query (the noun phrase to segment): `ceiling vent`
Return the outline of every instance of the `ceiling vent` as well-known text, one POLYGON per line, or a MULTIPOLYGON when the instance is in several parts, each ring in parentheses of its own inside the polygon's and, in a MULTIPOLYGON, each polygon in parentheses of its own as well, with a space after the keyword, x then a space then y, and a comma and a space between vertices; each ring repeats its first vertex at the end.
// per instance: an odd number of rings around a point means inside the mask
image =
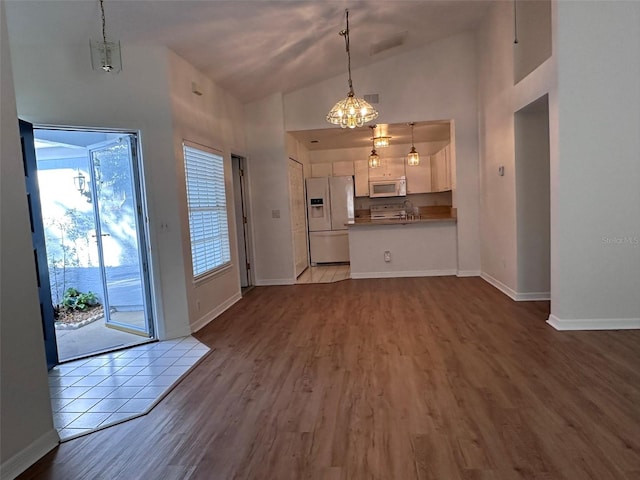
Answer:
POLYGON ((404 31, 393 35, 376 43, 372 43, 370 46, 370 56, 373 56, 387 50, 401 46, 404 44, 408 35, 408 31, 404 31))

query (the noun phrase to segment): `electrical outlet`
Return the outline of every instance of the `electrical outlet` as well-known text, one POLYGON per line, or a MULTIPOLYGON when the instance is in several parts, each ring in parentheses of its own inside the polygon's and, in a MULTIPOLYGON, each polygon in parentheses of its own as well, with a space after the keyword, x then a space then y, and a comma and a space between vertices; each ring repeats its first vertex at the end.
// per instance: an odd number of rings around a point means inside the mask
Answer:
POLYGON ((272 210, 272 218, 276 219, 279 218, 280 218, 280 211, 279 209, 277 210, 272 210))
POLYGON ((201 300, 196 300, 196 303, 197 311, 200 311, 201 306, 200 301, 201 300))
POLYGON ((391 252, 389 251, 385 251, 384 254, 384 261, 387 262, 391 262, 391 252))

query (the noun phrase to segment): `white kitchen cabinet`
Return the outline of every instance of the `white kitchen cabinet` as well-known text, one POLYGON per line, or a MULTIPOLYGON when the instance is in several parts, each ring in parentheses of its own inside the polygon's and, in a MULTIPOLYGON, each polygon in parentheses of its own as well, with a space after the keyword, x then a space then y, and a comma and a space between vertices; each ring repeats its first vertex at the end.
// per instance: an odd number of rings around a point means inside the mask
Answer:
POLYGON ((354 161, 338 161, 332 163, 332 168, 333 176, 354 176, 354 161))
POLYGON ((376 178, 380 179, 397 178, 405 176, 405 160, 404 156, 399 158, 381 158, 381 166, 376 168, 369 168, 369 178, 376 178))
POLYGON ((369 180, 368 176, 369 172, 368 164, 368 160, 357 160, 353 162, 354 167, 355 183, 355 197, 369 197, 369 180))
POLYGON ((311 165, 311 177, 328 177, 332 176, 332 163, 316 163, 311 165))
POLYGON ((405 167, 407 183, 407 194, 411 194, 428 193, 432 191, 431 162, 429 155, 421 155, 419 165, 415 166, 410 166, 408 165, 405 167))
POLYGON ((448 145, 435 154, 431 156, 431 176, 432 192, 439 192, 451 190, 451 178, 450 155, 450 150, 448 145))

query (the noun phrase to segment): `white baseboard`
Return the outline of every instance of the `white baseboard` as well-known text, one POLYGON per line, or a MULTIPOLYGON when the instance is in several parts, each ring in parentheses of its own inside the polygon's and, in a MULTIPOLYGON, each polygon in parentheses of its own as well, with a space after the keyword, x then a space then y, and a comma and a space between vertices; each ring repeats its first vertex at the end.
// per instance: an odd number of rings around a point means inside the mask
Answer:
POLYGON ((516 301, 547 301, 551 299, 550 292, 531 292, 527 293, 516 293, 516 301))
POLYGON ((493 277, 484 272, 482 272, 480 276, 490 284, 515 301, 539 301, 550 300, 550 292, 533 292, 521 293, 517 292, 493 277))
POLYGON ((481 274, 481 278, 496 288, 509 297, 513 300, 516 300, 517 293, 509 287, 493 277, 483 271, 481 274))
POLYGON ((560 319, 552 314, 548 318, 547 323, 557 330, 561 331, 574 330, 619 330, 640 329, 640 318, 630 318, 590 319, 560 319))
POLYGON ((440 276, 451 276, 456 275, 457 272, 454 268, 449 270, 437 270, 415 271, 404 271, 382 272, 365 272, 357 273, 351 272, 351 277, 349 278, 356 279, 379 278, 394 278, 417 277, 440 276))
POLYGON ((34 441, 30 445, 7 460, 0 467, 0 476, 1 480, 13 480, 19 475, 58 445, 60 441, 57 431, 52 429, 34 441))
POLYGON ((476 271, 466 270, 468 271, 462 270, 458 270, 456 275, 458 276, 456 277, 474 277, 481 276, 481 272, 480 271, 476 271))
POLYGON ((237 293, 228 299, 220 305, 213 310, 209 312, 202 317, 191 324, 191 329, 193 333, 197 332, 237 302, 242 298, 241 292, 237 292, 237 293))
POLYGON ((290 278, 286 278, 284 279, 257 279, 255 282, 255 286, 271 286, 288 285, 292 285, 296 282, 290 278))

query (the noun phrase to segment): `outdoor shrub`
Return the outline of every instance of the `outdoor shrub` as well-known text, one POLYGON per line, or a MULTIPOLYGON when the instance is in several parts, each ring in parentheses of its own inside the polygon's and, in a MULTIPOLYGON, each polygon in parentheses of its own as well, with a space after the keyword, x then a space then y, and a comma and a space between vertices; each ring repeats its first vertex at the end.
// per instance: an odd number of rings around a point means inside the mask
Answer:
POLYGON ((72 310, 79 310, 83 311, 88 309, 89 307, 98 305, 99 303, 96 294, 90 291, 86 293, 83 293, 74 288, 70 288, 65 291, 62 303, 62 305, 65 309, 72 310))

